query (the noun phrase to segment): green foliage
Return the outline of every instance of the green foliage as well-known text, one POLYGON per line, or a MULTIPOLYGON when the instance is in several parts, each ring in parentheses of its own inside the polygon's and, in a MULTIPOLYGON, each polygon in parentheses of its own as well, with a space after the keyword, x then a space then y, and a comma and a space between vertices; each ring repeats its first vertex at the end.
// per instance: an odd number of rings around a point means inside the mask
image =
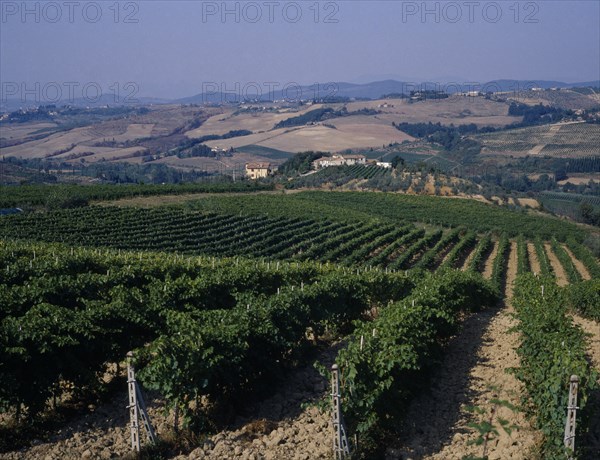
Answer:
MULTIPOLYGON (((381 112, 376 110, 367 108, 349 112, 345 106, 338 110, 328 107, 319 108, 309 111, 297 116, 288 118, 277 123, 274 127, 274 129, 298 126, 302 126, 308 124, 312 124, 327 120, 332 118, 343 117, 358 115, 363 115, 367 116, 372 115, 376 115, 381 112)), ((337 102, 334 100, 330 100, 327 102, 337 102)))
POLYGON ((277 172, 287 176, 293 176, 299 174, 303 174, 311 170, 313 161, 328 155, 328 153, 308 151, 308 152, 297 153, 279 166, 277 172))
POLYGON ((468 222, 470 229, 478 233, 484 233, 489 231, 506 232, 508 236, 515 237, 521 234, 530 239, 538 237, 550 239, 555 236, 560 242, 570 237, 582 242, 587 232, 573 224, 550 217, 536 215, 471 200, 461 200, 438 197, 365 192, 318 192, 314 191, 283 195, 257 195, 238 197, 215 197, 194 202, 193 207, 207 210, 237 213, 285 216, 291 217, 321 218, 326 215, 329 219, 349 221, 368 219, 397 222, 420 222, 448 227, 459 227, 468 222))
POLYGON ((373 322, 356 322, 356 329, 349 339, 348 346, 339 353, 336 362, 340 367, 343 397, 343 410, 350 434, 357 433, 361 435, 361 444, 367 445, 384 431, 393 430, 397 420, 411 395, 424 383, 428 372, 435 363, 441 352, 441 345, 450 336, 456 332, 459 326, 459 312, 475 311, 487 305, 493 305, 497 300, 493 288, 477 274, 442 270, 433 275, 424 275, 408 297, 381 310, 380 314, 373 322))
POLYGON ((565 271, 569 282, 574 283, 582 280, 581 275, 575 266, 571 258, 562 246, 561 246, 554 237, 551 241, 552 250, 558 259, 560 263, 565 271))
POLYGON ((250 182, 222 182, 220 183, 205 183, 170 185, 38 185, 16 186, 0 186, 0 208, 19 207, 24 208, 48 206, 53 207, 65 207, 59 205, 74 199, 87 201, 98 200, 114 200, 142 196, 171 195, 194 193, 250 192, 264 190, 271 190, 273 186, 250 182), (52 203, 58 203, 58 206, 52 206, 52 203))
POLYGON ((517 274, 521 275, 525 273, 530 272, 530 266, 528 249, 527 242, 523 236, 524 235, 519 235, 517 242, 517 261, 518 265, 517 274))
POLYGON ((475 249, 475 253, 470 262, 468 269, 471 271, 478 272, 481 270, 483 263, 486 259, 493 248, 493 245, 490 234, 486 234, 485 236, 481 238, 475 249))
POLYGON ((287 188, 294 189, 308 187, 318 188, 326 185, 340 187, 354 181, 360 181, 364 180, 368 181, 359 183, 361 188, 374 189, 373 184, 380 180, 392 178, 391 169, 373 165, 367 165, 357 164, 350 166, 334 166, 323 168, 316 173, 297 178, 286 185, 287 188))
POLYGON ((440 123, 410 123, 404 122, 397 124, 391 123, 398 129, 414 137, 423 138, 430 142, 442 145, 445 150, 462 159, 468 159, 480 153, 481 149, 480 143, 472 139, 464 139, 464 136, 470 134, 494 132, 496 129, 492 127, 484 127, 480 128, 473 123, 460 125, 456 127, 453 125, 447 126, 440 123))
POLYGON ((406 269, 412 260, 439 238, 441 231, 434 232, 420 239, 425 232, 415 231, 409 224, 398 227, 392 224, 364 221, 353 224, 292 218, 224 215, 186 210, 180 207, 164 207, 148 209, 107 207, 91 207, 84 209, 43 213, 25 213, 0 219, 0 235, 13 238, 58 242, 98 247, 114 247, 123 249, 172 251, 189 254, 209 254, 223 256, 241 255, 277 259, 317 260, 380 266, 392 265, 406 269), (394 260, 388 260, 388 256, 409 242, 414 244, 394 260))
POLYGON ((539 262, 541 273, 543 275, 550 275, 554 272, 547 254, 543 241, 539 237, 534 240, 534 245, 536 254, 539 262))
POLYGON ((569 308, 585 317, 596 321, 600 323, 600 278, 593 279, 572 284, 567 288, 567 300, 569 308))
POLYGON ((447 233, 444 237, 439 240, 433 248, 426 252, 422 258, 415 264, 415 268, 421 268, 425 269, 432 268, 437 263, 441 262, 441 255, 443 255, 445 249, 454 244, 460 237, 464 230, 463 228, 457 228, 447 233))
MULTIPOLYGON (((591 368, 586 358, 586 342, 584 333, 578 328, 566 314, 565 297, 566 291, 557 287, 553 278, 548 276, 537 278, 530 274, 526 274, 518 278, 513 302, 519 322, 517 329, 521 333, 522 341, 517 351, 520 358, 520 367, 516 372, 517 377, 524 383, 528 396, 525 401, 534 414, 538 425, 544 436, 543 454, 545 458, 564 458, 563 438, 568 398, 569 379, 573 374, 580 378, 578 406, 581 414, 585 414, 589 394, 596 386, 597 372, 591 368)), ((587 431, 584 423, 578 423, 578 435, 587 431)))
POLYGON ((396 269, 407 269, 411 267, 419 257, 438 242, 442 236, 443 233, 440 229, 427 234, 412 245, 402 252, 394 259, 390 265, 391 268, 396 269))
POLYGON ((466 256, 468 252, 474 247, 477 241, 477 235, 473 232, 467 232, 460 240, 451 250, 447 255, 441 268, 447 267, 448 268, 459 268, 458 263, 462 260, 461 257, 466 256))
POLYGON ((322 333, 325 324, 335 324, 342 330, 351 328, 351 322, 368 310, 405 297, 412 290, 413 282, 403 275, 373 271, 356 272, 337 267, 312 263, 276 263, 231 259, 188 258, 160 253, 135 253, 66 248, 62 246, 0 242, 0 345, 0 379, 7 384, 0 387, 0 405, 3 409, 24 408, 31 418, 42 411, 50 395, 59 395, 64 383, 73 384, 79 392, 92 391, 104 385, 102 378, 107 363, 122 361, 127 351, 139 348, 140 380, 163 392, 170 407, 180 407, 188 422, 205 420, 202 416, 196 417, 189 404, 202 394, 217 399, 236 400, 232 395, 254 390, 258 381, 267 385, 287 366, 300 359, 309 342, 305 334, 309 327, 317 334, 322 333))
POLYGON ((595 258, 592 254, 586 247, 571 238, 567 240, 567 245, 568 247, 578 260, 582 262, 587 269, 590 275, 594 278, 600 278, 600 266, 595 258))
POLYGON ((313 123, 318 122, 324 119, 328 115, 333 114, 334 110, 331 108, 320 108, 318 109, 312 110, 300 115, 293 117, 288 118, 277 123, 274 127, 274 129, 306 125, 308 123, 313 123))
POLYGON ((523 116, 522 123, 514 124, 513 127, 522 127, 548 123, 554 123, 565 118, 571 117, 574 115, 573 111, 541 104, 533 106, 516 102, 512 102, 509 108, 508 115, 513 116, 523 116))
POLYGON ((575 193, 551 192, 545 192, 540 194, 540 202, 546 210, 557 214, 564 215, 581 222, 596 226, 600 226, 600 197, 597 195, 586 195, 575 193))
POLYGON ((503 234, 498 243, 498 248, 496 257, 493 262, 492 273, 490 280, 498 290, 502 290, 504 286, 504 282, 510 248, 511 244, 506 234, 503 234))

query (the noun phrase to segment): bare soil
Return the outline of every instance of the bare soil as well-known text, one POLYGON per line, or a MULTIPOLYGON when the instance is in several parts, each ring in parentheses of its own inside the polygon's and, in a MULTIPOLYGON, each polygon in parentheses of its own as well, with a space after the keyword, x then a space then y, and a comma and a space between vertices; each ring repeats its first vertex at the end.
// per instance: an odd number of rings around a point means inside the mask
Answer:
POLYGON ((493 243, 494 245, 492 250, 488 258, 485 263, 484 268, 483 274, 484 278, 489 279, 491 278, 493 271, 493 267, 494 261, 498 253, 498 249, 499 245, 498 241, 497 241, 493 243))

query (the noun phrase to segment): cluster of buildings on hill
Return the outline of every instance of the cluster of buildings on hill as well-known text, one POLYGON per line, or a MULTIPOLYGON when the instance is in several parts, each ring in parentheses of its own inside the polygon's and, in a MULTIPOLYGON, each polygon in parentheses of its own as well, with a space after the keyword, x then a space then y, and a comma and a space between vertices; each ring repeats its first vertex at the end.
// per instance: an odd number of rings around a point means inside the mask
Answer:
MULTIPOLYGON (((336 154, 331 156, 323 157, 312 162, 312 170, 318 170, 329 167, 340 166, 351 166, 355 165, 372 166, 376 166, 384 168, 392 168, 391 163, 374 160, 368 160, 364 155, 356 154, 336 154)), ((245 164, 245 171, 248 178, 253 180, 268 177, 273 170, 272 165, 266 162, 255 162, 245 164)))
POLYGON ((351 166, 356 165, 373 166, 377 166, 385 168, 391 168, 391 163, 374 160, 368 160, 364 155, 348 154, 337 154, 330 157, 325 157, 315 160, 312 164, 313 169, 317 170, 328 167, 337 166, 351 166))

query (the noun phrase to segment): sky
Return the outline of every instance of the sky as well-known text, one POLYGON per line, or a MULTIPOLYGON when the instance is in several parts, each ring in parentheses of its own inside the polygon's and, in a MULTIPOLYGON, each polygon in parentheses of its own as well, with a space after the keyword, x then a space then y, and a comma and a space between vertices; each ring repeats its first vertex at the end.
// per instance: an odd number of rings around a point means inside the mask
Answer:
POLYGON ((194 95, 215 84, 229 90, 254 84, 266 88, 294 83, 364 82, 391 78, 414 82, 484 82, 495 79, 587 81, 600 79, 600 1, 449 1, 431 2, 413 1, 258 1, 254 2, 190 1, 16 1, 0 0, 0 84, 3 96, 19 97, 27 91, 47 94, 51 97, 59 91, 79 97, 84 92, 97 92, 165 98, 176 98, 194 95))

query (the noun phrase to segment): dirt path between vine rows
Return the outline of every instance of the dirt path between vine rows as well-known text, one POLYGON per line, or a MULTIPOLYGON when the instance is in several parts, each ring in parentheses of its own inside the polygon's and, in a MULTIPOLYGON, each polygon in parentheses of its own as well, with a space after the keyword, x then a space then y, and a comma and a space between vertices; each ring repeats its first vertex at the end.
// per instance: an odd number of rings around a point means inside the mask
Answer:
POLYGON ((578 259, 575 256, 571 251, 566 245, 563 245, 563 248, 567 253, 571 259, 575 267, 582 277, 583 280, 590 280, 591 276, 589 272, 583 263, 578 259))
POLYGON ((531 271, 535 274, 540 274, 541 272, 541 268, 535 247, 533 243, 528 243, 527 245, 530 267, 531 271))
POLYGON ((497 241, 493 243, 493 248, 484 265, 483 275, 485 279, 490 279, 492 275, 493 271, 493 267, 494 261, 498 253, 499 246, 499 242, 497 241))
POLYGON ((562 287, 568 285, 569 283, 566 273, 562 265, 552 249, 551 245, 549 243, 545 243, 544 246, 550 263, 552 267, 555 274, 557 284, 562 287))
MULTIPOLYGON (((443 362, 430 388, 412 402, 398 444, 388 450, 386 459, 415 459, 460 460, 466 455, 483 456, 483 446, 468 445, 477 438, 474 428, 467 427, 470 422, 480 423, 491 419, 494 426, 499 427, 498 418, 503 418, 519 428, 509 435, 500 429, 500 436, 488 442, 486 454, 490 460, 530 460, 535 457, 533 453, 542 436, 532 428, 524 413, 494 404, 493 399, 509 402, 517 407, 523 389, 521 383, 511 374, 507 373, 508 369, 519 366, 519 359, 515 350, 519 343, 517 334, 510 331, 515 325, 511 307, 507 304, 501 307, 493 307, 471 316, 465 321, 462 332, 450 343, 443 362), (482 410, 483 414, 479 415, 468 409, 474 407, 482 410)), ((517 243, 511 243, 506 282, 507 299, 511 299, 513 286, 517 271, 517 243)), ((489 257, 493 260, 497 251, 489 257)), ((488 258, 486 267, 491 265, 488 258)))
POLYGON ((516 280, 518 268, 518 257, 517 252, 518 250, 516 242, 511 242, 510 247, 510 251, 507 266, 505 281, 505 302, 509 305, 512 298, 514 289, 514 284, 516 280))

